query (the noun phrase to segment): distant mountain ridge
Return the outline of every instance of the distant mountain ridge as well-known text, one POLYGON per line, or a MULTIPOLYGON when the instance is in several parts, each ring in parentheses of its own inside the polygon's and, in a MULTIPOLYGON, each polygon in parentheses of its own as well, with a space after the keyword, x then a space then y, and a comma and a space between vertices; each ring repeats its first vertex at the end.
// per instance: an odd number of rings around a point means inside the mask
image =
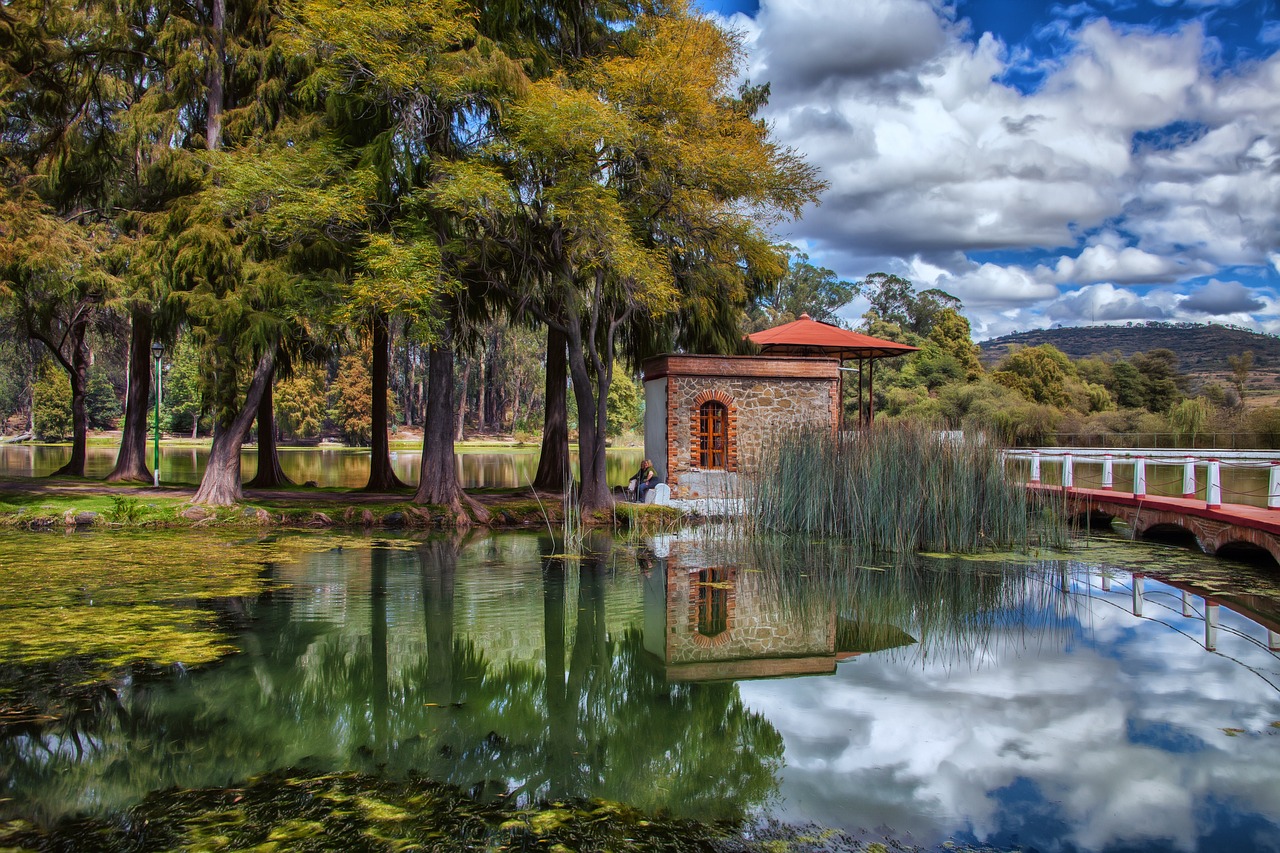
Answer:
POLYGON ((1254 369, 1270 372, 1280 370, 1280 337, 1258 333, 1244 328, 1214 324, 1148 322, 1139 324, 1063 327, 1014 333, 980 342, 982 361, 988 365, 995 364, 1014 347, 1051 344, 1074 359, 1117 352, 1123 357, 1160 348, 1169 349, 1178 355, 1181 372, 1189 374, 1216 374, 1229 371, 1228 357, 1252 350, 1254 369))

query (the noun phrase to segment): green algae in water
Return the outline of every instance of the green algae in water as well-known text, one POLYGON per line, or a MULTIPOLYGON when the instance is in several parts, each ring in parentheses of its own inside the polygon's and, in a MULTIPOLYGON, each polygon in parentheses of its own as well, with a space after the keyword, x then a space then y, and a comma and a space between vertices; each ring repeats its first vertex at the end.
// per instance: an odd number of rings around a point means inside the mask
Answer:
POLYGON ((229 635, 219 626, 217 611, 209 605, 220 600, 256 597, 274 587, 264 576, 264 566, 295 562, 302 553, 354 547, 412 547, 413 543, 334 536, 297 535, 247 541, 187 531, 180 533, 122 534, 0 533, 0 562, 7 568, 0 576, 0 669, 0 697, 13 692, 13 682, 23 680, 22 671, 71 659, 82 662, 79 681, 104 680, 116 671, 139 663, 155 667, 196 666, 210 663, 236 650, 229 635))
MULTIPOLYGON (((287 771, 257 777, 241 787, 167 791, 156 793, 115 819, 71 819, 46 829, 22 820, 0 826, 0 848, 156 851, 331 851, 592 851, 694 853, 813 853, 817 851, 920 851, 915 845, 883 834, 856 836, 823 827, 724 822, 712 823, 648 814, 624 804, 596 798, 559 800, 521 807, 505 793, 488 802, 479 801, 455 787, 418 777, 395 781, 357 772, 303 775, 287 771)), ((976 849, 946 844, 947 850, 976 849)))

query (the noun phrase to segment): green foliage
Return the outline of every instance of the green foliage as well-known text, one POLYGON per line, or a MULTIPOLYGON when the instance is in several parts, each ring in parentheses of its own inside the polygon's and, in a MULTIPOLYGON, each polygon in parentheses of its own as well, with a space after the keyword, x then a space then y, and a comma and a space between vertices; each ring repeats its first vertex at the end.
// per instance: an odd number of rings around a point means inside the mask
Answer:
POLYGON ((838 279, 834 271, 810 264, 808 254, 794 249, 786 273, 772 286, 758 296, 749 310, 750 331, 759 331, 799 319, 806 312, 813 320, 840 325, 835 311, 852 301, 858 291, 854 284, 838 279))
POLYGON ((123 412, 123 406, 114 386, 103 370, 95 366, 88 369, 85 406, 89 428, 99 430, 114 429, 123 412))
POLYGON ((1168 421, 1178 440, 1184 446, 1194 447, 1196 439, 1199 435, 1207 431, 1212 417, 1212 409, 1208 401, 1202 397, 1182 399, 1170 408, 1168 414, 1168 421))
POLYGON ((627 431, 633 431, 640 428, 643 408, 643 390, 638 381, 625 370, 620 364, 616 364, 608 396, 608 419, 607 436, 616 437, 627 431))
POLYGON ((112 507, 107 514, 108 518, 113 522, 127 525, 136 523, 142 516, 142 509, 139 499, 125 496, 111 495, 112 507))
POLYGON ((329 390, 329 419, 339 432, 344 442, 354 446, 365 446, 370 443, 372 432, 372 406, 371 401, 372 377, 369 368, 371 355, 366 347, 344 355, 339 360, 338 369, 329 390))
POLYGON ((320 366, 309 365, 301 368, 292 377, 277 384, 274 390, 275 423, 282 437, 308 439, 318 437, 325 423, 326 409, 325 401, 328 395, 324 370, 320 366))
POLYGON ((994 381, 1021 393, 1029 400, 1062 408, 1070 403, 1067 382, 1076 377, 1075 369, 1066 355, 1048 344, 1017 350, 1006 357, 992 375, 994 381))
POLYGON ((33 418, 36 437, 42 440, 58 440, 70 437, 72 433, 72 412, 70 383, 66 373, 49 356, 43 356, 38 363, 36 379, 33 390, 33 418))
MULTIPOLYGON (((912 282, 892 274, 878 272, 870 275, 856 285, 857 291, 871 303, 865 318, 871 326, 877 320, 896 325, 917 335, 929 336, 946 310, 958 315, 961 304, 957 298, 939 289, 930 289, 917 294, 912 282)), ((954 335, 953 331, 948 330, 945 335, 954 335)))
POLYGON ((169 351, 168 359, 169 365, 163 376, 161 392, 162 410, 161 420, 162 428, 175 433, 194 434, 198 431, 202 410, 202 384, 200 376, 201 369, 198 352, 189 335, 183 335, 169 351))

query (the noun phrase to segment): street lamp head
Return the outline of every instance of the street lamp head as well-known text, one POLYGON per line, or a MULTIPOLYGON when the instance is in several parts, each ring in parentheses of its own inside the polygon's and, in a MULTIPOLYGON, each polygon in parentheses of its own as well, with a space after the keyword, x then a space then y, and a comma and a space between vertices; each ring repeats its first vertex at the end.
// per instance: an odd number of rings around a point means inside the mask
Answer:
POLYGON ((162 343, 158 341, 154 341, 151 346, 151 351, 155 359, 159 360, 163 353, 164 347, 162 343))

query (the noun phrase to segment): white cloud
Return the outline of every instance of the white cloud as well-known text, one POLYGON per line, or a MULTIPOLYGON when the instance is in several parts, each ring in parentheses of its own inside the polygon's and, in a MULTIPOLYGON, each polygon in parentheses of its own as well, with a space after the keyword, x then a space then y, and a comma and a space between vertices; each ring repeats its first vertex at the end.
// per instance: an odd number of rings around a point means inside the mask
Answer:
POLYGON ((1214 265, 1181 257, 1157 255, 1131 246, 1118 247, 1101 243, 1086 247, 1076 258, 1061 256, 1053 269, 1053 280, 1064 283, 1091 283, 1107 281, 1121 283, 1166 283, 1195 275, 1207 274, 1215 269, 1214 265))
POLYGON ((1021 633, 1018 626, 992 632, 968 669, 960 660, 918 652, 870 654, 841 664, 834 678, 784 682, 747 682, 738 687, 750 708, 763 712, 784 737, 787 763, 780 796, 784 818, 847 827, 887 825, 927 847, 941 843, 960 828, 973 832, 980 843, 1024 816, 1031 803, 1002 801, 999 791, 1028 779, 1044 802, 1057 844, 1089 850, 1162 843, 1187 850, 1206 828, 1198 817, 1206 803, 1230 796, 1239 808, 1270 816, 1280 810, 1280 764, 1256 760, 1265 735, 1225 736, 1225 726, 1265 732, 1274 716, 1275 691, 1253 671, 1274 672, 1275 658, 1247 638, 1259 629, 1222 609, 1221 656, 1206 653, 1196 640, 1201 624, 1157 607, 1170 590, 1148 580, 1148 606, 1171 626, 1130 615, 1126 575, 1117 575, 1112 592, 1073 596, 1081 633, 1075 641, 1021 633), (1165 732, 1194 748, 1167 749, 1142 737, 1144 731, 1165 732), (846 794, 852 784, 862 793, 854 800, 846 794))
MULTIPOLYGON (((918 0, 764 0, 757 18, 734 17, 749 49, 749 77, 774 87, 767 115, 781 141, 805 153, 832 185, 822 204, 793 229, 826 264, 852 280, 879 269, 901 272, 921 268, 921 282, 945 288, 965 301, 976 331, 1047 325, 1051 315, 1069 316, 1072 299, 1054 285, 1112 285, 1112 291, 1092 291, 1091 299, 1106 296, 1106 310, 1142 314, 1142 298, 1120 299, 1123 285, 1178 284, 1235 265, 1279 271, 1280 222, 1274 201, 1280 194, 1280 54, 1233 70, 1215 66, 1218 47, 1195 20, 1172 32, 1119 27, 1095 16, 1077 30, 1064 30, 1067 52, 1049 59, 1013 52, 989 33, 976 38, 942 6, 918 0), (1007 72, 1037 64, 1048 70, 1041 85, 1029 94, 1003 81, 1007 72), (1046 254, 1043 260, 974 263, 972 256, 999 250, 1046 254)), ((1058 8, 1058 22, 1081 19, 1058 8)), ((1176 305, 1156 306, 1176 314, 1176 305)))

